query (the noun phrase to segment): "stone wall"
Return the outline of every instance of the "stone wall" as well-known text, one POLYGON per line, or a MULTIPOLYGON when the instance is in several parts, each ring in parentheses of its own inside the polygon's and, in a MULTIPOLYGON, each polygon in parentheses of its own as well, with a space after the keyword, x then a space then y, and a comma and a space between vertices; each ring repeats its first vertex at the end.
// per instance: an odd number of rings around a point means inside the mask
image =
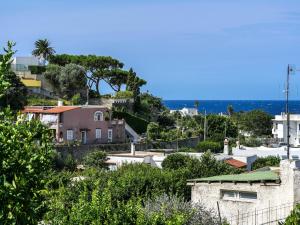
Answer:
MULTIPOLYGON (((56 146, 56 149, 61 155, 64 159, 68 154, 70 154, 76 159, 80 161, 85 155, 91 152, 95 151, 118 152, 130 152, 131 147, 131 143, 125 143, 123 144, 96 144, 90 145, 68 146, 56 146)), ((161 142, 141 143, 137 143, 135 147, 136 151, 146 151, 150 149, 177 149, 177 141, 174 141, 170 142, 161 142)), ((194 138, 185 139, 181 140, 178 140, 178 148, 185 147, 194 147, 198 144, 197 143, 202 139, 198 137, 194 137, 194 138)))

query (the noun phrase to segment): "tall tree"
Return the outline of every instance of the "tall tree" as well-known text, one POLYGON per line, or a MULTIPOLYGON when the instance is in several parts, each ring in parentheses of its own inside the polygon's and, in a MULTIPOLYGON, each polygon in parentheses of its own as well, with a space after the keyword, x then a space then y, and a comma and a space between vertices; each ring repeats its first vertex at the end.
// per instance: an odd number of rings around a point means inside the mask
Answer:
POLYGON ((15 73, 11 71, 11 63, 14 52, 12 49, 15 44, 12 42, 8 42, 8 47, 4 49, 5 54, 0 57, 0 110, 9 106, 12 110, 19 110, 23 108, 26 104, 27 100, 27 89, 16 75, 15 73))
POLYGON ((33 55, 40 58, 41 59, 45 60, 49 60, 50 57, 55 54, 55 52, 54 48, 50 46, 52 44, 46 39, 40 39, 36 41, 34 45, 35 45, 35 49, 32 51, 32 55, 33 55))

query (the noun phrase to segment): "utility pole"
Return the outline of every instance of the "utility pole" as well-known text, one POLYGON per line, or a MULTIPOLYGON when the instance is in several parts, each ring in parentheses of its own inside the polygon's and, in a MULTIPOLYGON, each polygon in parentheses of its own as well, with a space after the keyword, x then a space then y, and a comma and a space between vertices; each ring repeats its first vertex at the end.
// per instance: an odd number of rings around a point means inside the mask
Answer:
POLYGON ((288 64, 287 72, 286 83, 286 88, 285 92, 286 96, 286 108, 287 124, 287 159, 290 159, 290 121, 289 104, 289 83, 290 73, 294 72, 292 67, 288 64))
POLYGON ((206 139, 207 125, 206 116, 206 109, 204 112, 204 142, 206 139))

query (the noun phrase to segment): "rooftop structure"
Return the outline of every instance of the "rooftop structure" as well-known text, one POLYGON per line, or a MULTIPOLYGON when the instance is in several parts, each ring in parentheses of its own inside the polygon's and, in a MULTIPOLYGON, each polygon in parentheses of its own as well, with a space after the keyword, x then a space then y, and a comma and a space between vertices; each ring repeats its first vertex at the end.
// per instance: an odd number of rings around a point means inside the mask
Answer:
POLYGON ((198 115, 198 109, 194 108, 187 108, 185 107, 180 110, 170 110, 171 113, 178 112, 183 116, 193 116, 198 115))
POLYGON ((300 161, 282 160, 279 168, 264 168, 263 170, 235 175, 230 175, 216 176, 190 180, 188 182, 192 189, 192 193, 191 198, 193 202, 200 202, 208 208, 217 210, 219 206, 221 218, 226 218, 229 224, 239 225, 242 224, 274 224, 268 222, 273 221, 278 222, 279 212, 272 209, 289 205, 280 217, 283 219, 290 213, 294 204, 300 201, 300 161), (265 216, 256 216, 259 214, 265 213, 265 216))

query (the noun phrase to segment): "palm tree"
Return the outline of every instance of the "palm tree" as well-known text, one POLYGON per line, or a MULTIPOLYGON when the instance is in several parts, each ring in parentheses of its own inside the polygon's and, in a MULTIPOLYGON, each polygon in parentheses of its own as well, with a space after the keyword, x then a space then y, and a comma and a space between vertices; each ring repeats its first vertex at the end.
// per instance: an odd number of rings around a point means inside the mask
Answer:
POLYGON ((50 42, 46 39, 40 39, 35 42, 35 48, 32 52, 32 56, 33 55, 40 58, 40 59, 47 60, 48 60, 50 56, 52 56, 55 52, 54 48, 50 46, 50 42))

